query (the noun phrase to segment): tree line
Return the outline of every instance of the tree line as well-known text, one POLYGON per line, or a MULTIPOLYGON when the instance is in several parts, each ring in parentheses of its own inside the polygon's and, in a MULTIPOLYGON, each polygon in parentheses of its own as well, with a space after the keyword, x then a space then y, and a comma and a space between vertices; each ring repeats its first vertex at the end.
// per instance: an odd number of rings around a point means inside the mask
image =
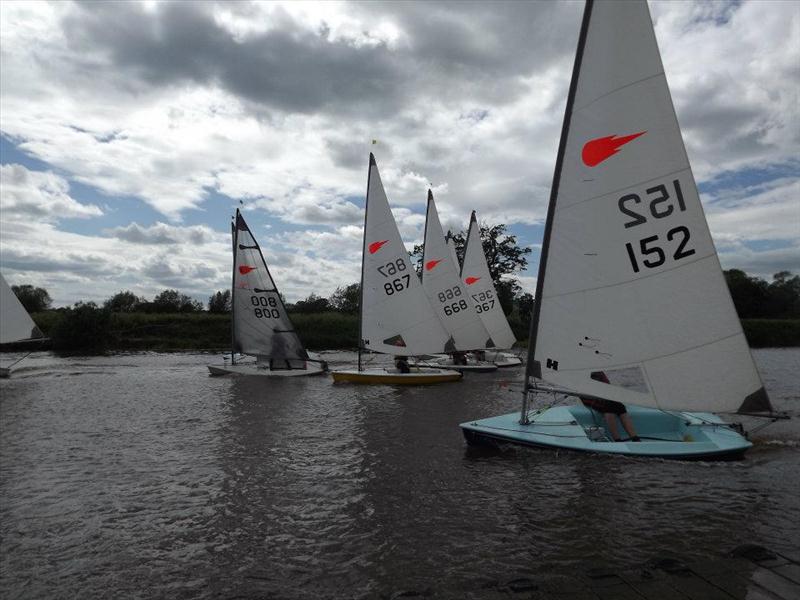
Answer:
MULTIPOLYGON (((523 292, 515 276, 527 267, 530 248, 519 247, 515 236, 508 233, 505 224, 491 226, 480 224, 480 238, 500 304, 507 315, 515 315, 526 328, 533 308, 534 298, 530 293, 523 292)), ((723 272, 740 318, 800 318, 800 277, 787 271, 776 272, 771 283, 737 269, 732 269, 723 272)), ((205 311, 212 313, 228 313, 231 308, 231 290, 220 290, 211 295, 205 305, 176 289, 165 289, 150 300, 139 296, 128 290, 118 292, 102 303, 102 307, 92 302, 75 304, 116 313, 193 313, 205 311)), ((304 314, 334 312, 353 314, 359 310, 360 284, 356 282, 336 289, 331 296, 325 297, 312 293, 307 297, 294 303, 285 303, 288 312, 304 314)), ((28 312, 40 312, 50 308, 51 300, 47 290, 29 285, 11 286, 28 312)), ((462 231, 451 235, 458 259, 463 262, 467 233, 462 231)), ((423 245, 416 245, 410 255, 418 273, 422 271, 423 245)))

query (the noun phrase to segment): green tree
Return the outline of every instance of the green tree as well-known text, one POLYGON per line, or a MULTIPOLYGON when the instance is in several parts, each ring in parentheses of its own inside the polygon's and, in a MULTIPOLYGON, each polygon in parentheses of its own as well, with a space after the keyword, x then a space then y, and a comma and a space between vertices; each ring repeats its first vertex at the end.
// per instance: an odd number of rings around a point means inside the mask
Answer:
POLYGON ((224 291, 218 291, 209 298, 208 307, 208 311, 211 313, 226 313, 231 311, 231 290, 226 290, 224 291))
POLYGON ((757 318, 766 316, 768 289, 767 283, 760 278, 748 276, 745 272, 737 269, 733 269, 723 272, 736 309, 740 318, 757 318))
POLYGON ((358 312, 360 303, 360 283, 353 283, 343 288, 338 287, 329 299, 330 306, 336 311, 348 314, 353 314, 358 312))
POLYGON ((136 312, 144 300, 128 290, 119 292, 104 302, 103 307, 113 312, 136 312))
POLYGON ((45 289, 33 286, 28 284, 17 286, 11 286, 12 290, 20 301, 23 306, 29 313, 39 312, 49 309, 52 302, 50 295, 45 289))
POLYGON ((792 273, 788 271, 782 271, 773 275, 773 282, 768 285, 767 292, 767 306, 768 316, 782 318, 796 318, 800 317, 800 276, 792 276, 792 273))
POLYGON ((317 313, 329 311, 331 310, 328 299, 317 296, 313 293, 305 299, 294 303, 292 312, 301 313, 317 313))
POLYGON ((532 315, 534 303, 534 298, 532 294, 526 292, 519 295, 516 300, 519 315, 523 326, 526 331, 530 328, 530 322, 532 315))
POLYGON ((173 289, 167 289, 156 295, 153 301, 153 307, 156 312, 162 313, 181 312, 185 313, 198 312, 203 310, 203 305, 199 302, 192 299, 192 298, 173 289))
POLYGON ((51 332, 51 337, 54 349, 64 351, 103 351, 110 345, 110 322, 111 315, 109 309, 99 307, 93 302, 84 303, 79 301, 73 307, 63 310, 61 317, 55 324, 51 332))

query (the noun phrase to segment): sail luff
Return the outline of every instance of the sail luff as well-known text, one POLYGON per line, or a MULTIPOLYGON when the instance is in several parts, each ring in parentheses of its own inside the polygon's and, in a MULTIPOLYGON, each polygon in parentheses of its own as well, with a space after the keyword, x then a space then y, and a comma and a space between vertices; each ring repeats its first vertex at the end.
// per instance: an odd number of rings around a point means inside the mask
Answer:
POLYGON ((234 299, 235 289, 235 272, 237 261, 237 229, 235 223, 231 222, 232 248, 232 261, 233 261, 231 273, 231 294, 230 298, 231 306, 231 365, 236 364, 235 359, 236 348, 235 325, 235 303, 234 299))
POLYGON ((542 294, 552 231, 553 218, 555 211, 572 110, 574 104, 579 74, 594 0, 586 0, 578 41, 571 79, 563 121, 547 212, 539 263, 533 310, 530 327, 528 351, 526 364, 522 414, 521 420, 525 421, 527 413, 527 390, 530 384, 529 380, 531 376, 542 378, 541 365, 534 359, 536 347, 541 307, 540 301, 542 294))
POLYGON ((362 246, 362 254, 361 275, 359 292, 359 325, 358 348, 358 370, 362 371, 362 353, 364 346, 363 333, 364 311, 364 273, 366 260, 367 244, 367 229, 370 185, 373 166, 377 167, 374 155, 371 151, 369 157, 367 188, 365 198, 364 220, 362 246))

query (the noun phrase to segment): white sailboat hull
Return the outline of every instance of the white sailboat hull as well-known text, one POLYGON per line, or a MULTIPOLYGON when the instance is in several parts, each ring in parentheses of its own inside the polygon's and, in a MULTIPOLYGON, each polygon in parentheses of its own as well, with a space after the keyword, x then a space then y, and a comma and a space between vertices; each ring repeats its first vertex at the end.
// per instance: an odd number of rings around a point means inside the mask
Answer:
POLYGON ((493 372, 497 370, 497 365, 492 362, 484 361, 468 360, 467 364, 455 364, 452 357, 448 355, 436 355, 426 366, 439 367, 462 372, 493 372))
MULTIPOLYGON (((524 363, 521 358, 515 354, 509 352, 495 351, 486 351, 484 356, 485 360, 471 363, 467 366, 478 364, 479 365, 494 365, 486 369, 492 371, 498 368, 503 368, 520 366, 524 363)), ((447 354, 436 354, 432 355, 432 360, 446 368, 459 368, 457 366, 452 365, 452 358, 447 354)), ((473 370, 481 370, 479 369, 470 369, 473 370)))
POLYGON ((243 364, 228 364, 208 365, 209 375, 216 376, 234 375, 240 376, 281 377, 299 377, 317 375, 323 374, 327 372, 327 365, 318 363, 306 363, 306 369, 290 369, 272 370, 268 366, 255 363, 247 363, 243 364))

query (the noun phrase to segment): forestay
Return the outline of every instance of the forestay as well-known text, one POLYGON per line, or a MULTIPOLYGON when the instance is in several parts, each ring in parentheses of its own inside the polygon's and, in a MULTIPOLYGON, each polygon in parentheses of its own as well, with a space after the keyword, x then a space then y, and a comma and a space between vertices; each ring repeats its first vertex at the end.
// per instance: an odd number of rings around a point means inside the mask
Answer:
POLYGON ((361 325, 362 347, 379 352, 407 356, 451 351, 455 348, 448 342, 450 337, 428 301, 419 278, 414 270, 392 214, 378 171, 374 156, 370 155, 363 249, 361 325))
MULTIPOLYGON (((234 236, 234 250, 235 254, 233 276, 232 302, 233 316, 233 346, 235 351, 256 356, 261 360, 274 360, 290 361, 291 367, 301 367, 308 356, 288 316, 283 302, 267 267, 259 246, 239 211, 237 209, 234 236)), ((288 365, 282 364, 273 367, 282 368, 288 365)))
POLYGON ((429 189, 428 193, 422 269, 422 281, 425 292, 430 302, 453 341, 457 350, 473 350, 493 347, 494 343, 469 298, 466 287, 462 282, 453 260, 452 250, 447 247, 432 193, 429 189))
POLYGON ((43 335, 3 277, 0 274, 0 343, 7 343, 42 338, 43 335))
POLYGON ((695 411, 743 411, 770 410, 769 405, 723 277, 699 198, 670 96, 646 2, 589 2, 586 7, 554 179, 540 267, 529 358, 533 374, 580 393, 644 406, 695 411), (610 373, 620 369, 639 370, 644 385, 637 391, 590 380, 590 373, 600 370, 610 373))
POLYGON ((497 348, 510 348, 516 340, 503 311, 496 293, 487 263, 480 237, 480 229, 477 222, 474 210, 471 217, 461 272, 461 278, 485 327, 488 331, 497 348))

